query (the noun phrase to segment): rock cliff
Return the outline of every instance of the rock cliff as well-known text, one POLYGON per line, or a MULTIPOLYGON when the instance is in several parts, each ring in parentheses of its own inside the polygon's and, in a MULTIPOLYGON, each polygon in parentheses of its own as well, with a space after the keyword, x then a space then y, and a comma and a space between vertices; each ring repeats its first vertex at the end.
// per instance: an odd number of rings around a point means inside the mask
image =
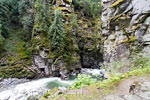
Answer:
POLYGON ((141 0, 143 1, 137 0, 101 0, 101 3, 103 7, 101 19, 102 19, 102 34, 104 37, 104 58, 106 62, 110 62, 122 59, 123 58, 127 58, 132 54, 133 48, 140 49, 140 51, 149 52, 149 45, 150 27, 150 1, 148 0, 141 0))
MULTIPOLYGON (((72 0, 57 0, 56 2, 52 2, 44 1, 43 4, 37 0, 35 2, 35 17, 33 33, 32 41, 33 45, 33 65, 34 67, 39 69, 39 73, 42 73, 48 76, 61 76, 63 80, 64 79, 67 79, 71 73, 79 73, 82 67, 87 68, 98 68, 102 65, 103 59, 102 51, 101 44, 102 46, 101 37, 101 27, 98 25, 101 24, 100 15, 99 18, 93 18, 86 16, 83 11, 80 13, 78 9, 74 9, 72 0), (52 24, 54 23, 54 19, 51 17, 50 13, 55 14, 55 10, 59 10, 62 12, 63 20, 62 18, 63 24, 62 28, 64 28, 67 34, 66 38, 67 38, 66 42, 67 44, 65 47, 65 51, 58 50, 56 54, 56 49, 52 49, 52 48, 51 44, 52 40, 48 38, 49 33, 48 28, 52 24), (42 9, 44 9, 47 8, 47 12, 43 12, 42 9), (44 13, 48 16, 44 17, 46 16, 41 14, 44 13), (47 23, 50 22, 46 25, 42 23, 47 23), (44 21, 46 20, 48 22, 42 22, 44 21)), ((84 8, 80 9, 81 10, 84 8)))

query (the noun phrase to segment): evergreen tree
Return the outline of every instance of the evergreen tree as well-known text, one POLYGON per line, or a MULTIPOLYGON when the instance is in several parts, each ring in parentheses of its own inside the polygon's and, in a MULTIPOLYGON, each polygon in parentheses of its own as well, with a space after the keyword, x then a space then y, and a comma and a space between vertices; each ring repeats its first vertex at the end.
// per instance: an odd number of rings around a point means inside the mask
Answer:
POLYGON ((9 20, 10 11, 9 4, 8 6, 9 1, 0 0, 0 24, 1 30, 1 34, 3 37, 7 37, 8 33, 8 26, 10 21, 9 20))
POLYGON ((49 29, 48 35, 49 37, 50 43, 52 50, 53 50, 57 53, 62 53, 60 55, 63 53, 66 46, 66 34, 63 22, 62 23, 62 19, 63 21, 61 13, 59 10, 56 10, 55 13, 55 17, 54 22, 49 29))

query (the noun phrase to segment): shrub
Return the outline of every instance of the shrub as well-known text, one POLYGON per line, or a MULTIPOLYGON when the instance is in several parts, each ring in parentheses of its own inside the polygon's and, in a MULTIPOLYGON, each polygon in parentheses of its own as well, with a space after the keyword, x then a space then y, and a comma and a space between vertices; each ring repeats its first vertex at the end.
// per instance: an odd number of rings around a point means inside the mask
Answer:
POLYGON ((71 88, 76 89, 78 89, 84 86, 96 83, 98 81, 95 79, 91 77, 93 76, 82 74, 80 74, 78 75, 76 80, 71 88))

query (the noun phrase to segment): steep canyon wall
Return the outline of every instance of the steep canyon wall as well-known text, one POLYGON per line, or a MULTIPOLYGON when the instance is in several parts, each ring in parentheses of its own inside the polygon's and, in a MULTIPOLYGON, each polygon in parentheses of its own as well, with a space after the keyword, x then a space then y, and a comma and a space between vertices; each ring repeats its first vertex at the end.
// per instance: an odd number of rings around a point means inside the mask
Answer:
POLYGON ((142 52, 149 53, 150 45, 149 47, 150 39, 150 1, 148 0, 103 0, 101 2, 103 7, 101 19, 102 19, 102 34, 104 37, 104 58, 106 62, 110 62, 122 59, 123 58, 127 58, 132 54, 133 48, 140 49, 141 49, 140 52, 142 52))

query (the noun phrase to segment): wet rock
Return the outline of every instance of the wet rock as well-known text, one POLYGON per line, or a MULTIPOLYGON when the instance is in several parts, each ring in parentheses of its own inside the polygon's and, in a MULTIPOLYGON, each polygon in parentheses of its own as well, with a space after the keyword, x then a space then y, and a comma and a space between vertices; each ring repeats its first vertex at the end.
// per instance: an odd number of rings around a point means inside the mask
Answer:
POLYGON ((61 79, 66 80, 70 79, 69 78, 69 74, 67 69, 65 70, 60 71, 61 79))

